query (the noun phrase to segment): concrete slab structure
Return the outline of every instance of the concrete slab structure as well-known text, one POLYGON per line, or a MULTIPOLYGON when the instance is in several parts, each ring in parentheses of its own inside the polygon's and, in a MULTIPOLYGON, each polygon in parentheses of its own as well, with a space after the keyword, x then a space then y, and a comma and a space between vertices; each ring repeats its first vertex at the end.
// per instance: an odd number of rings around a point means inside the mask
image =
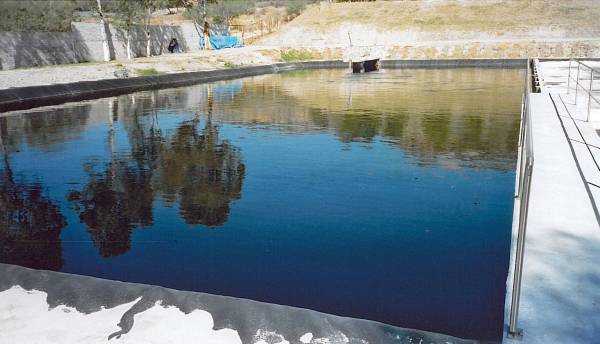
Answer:
MULTIPOLYGON (((523 331, 523 337, 518 340, 505 338, 505 343, 597 343, 600 339, 600 258, 600 228, 598 220, 598 205, 600 201, 600 169, 597 163, 600 159, 600 141, 592 122, 585 122, 587 106, 582 106, 584 96, 580 93, 576 105, 573 93, 574 88, 567 92, 568 61, 556 62, 549 61, 536 64, 540 80, 541 92, 530 96, 533 144, 535 160, 532 179, 522 282, 519 320, 518 325, 523 331)), ((510 287, 507 300, 512 296, 510 287)), ((594 112, 593 117, 600 113, 594 112)))

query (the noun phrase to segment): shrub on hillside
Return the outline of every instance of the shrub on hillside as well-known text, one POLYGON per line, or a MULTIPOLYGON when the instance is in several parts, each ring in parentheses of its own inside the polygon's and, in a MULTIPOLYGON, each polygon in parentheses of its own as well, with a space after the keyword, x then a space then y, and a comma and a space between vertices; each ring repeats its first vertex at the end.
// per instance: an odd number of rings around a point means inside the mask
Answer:
POLYGON ((73 0, 38 1, 28 0, 4 0, 0 2, 0 31, 27 31, 38 32, 61 31, 71 31, 71 22, 75 20, 75 10, 78 6, 78 2, 73 0))
POLYGON ((293 15, 297 15, 299 14, 305 9, 306 5, 306 1, 304 0, 288 0, 286 8, 287 8, 287 13, 293 15))
POLYGON ((242 14, 250 13, 254 11, 255 7, 255 0, 230 0, 228 1, 221 1, 214 3, 209 3, 207 7, 208 16, 213 18, 214 23, 225 23, 229 24, 230 18, 238 16, 242 14))

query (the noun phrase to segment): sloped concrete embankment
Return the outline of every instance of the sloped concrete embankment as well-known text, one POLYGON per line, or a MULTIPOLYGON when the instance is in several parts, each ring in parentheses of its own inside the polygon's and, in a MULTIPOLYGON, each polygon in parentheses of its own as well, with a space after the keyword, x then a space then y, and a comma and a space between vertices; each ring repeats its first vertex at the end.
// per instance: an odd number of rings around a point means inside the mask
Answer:
POLYGON ((10 294, 11 300, 0 303, 0 328, 4 340, 12 341, 27 338, 34 340, 42 338, 47 342, 59 343, 67 338, 72 342, 103 342, 113 338, 120 338, 126 342, 138 340, 145 342, 176 342, 178 338, 186 342, 211 343, 391 343, 471 343, 465 340, 438 334, 395 327, 371 321, 335 316, 308 310, 235 298, 192 292, 179 291, 156 286, 119 282, 55 272, 33 270, 12 265, 0 264, 0 298, 10 294), (40 296, 46 296, 46 301, 41 310, 28 316, 23 311, 38 309, 34 305, 40 302, 40 296), (76 319, 77 323, 65 324, 70 319, 76 319), (70 328, 78 324, 82 325, 77 328, 70 328), (95 320, 91 325, 87 319, 95 320), (156 327, 162 330, 157 334, 156 327))

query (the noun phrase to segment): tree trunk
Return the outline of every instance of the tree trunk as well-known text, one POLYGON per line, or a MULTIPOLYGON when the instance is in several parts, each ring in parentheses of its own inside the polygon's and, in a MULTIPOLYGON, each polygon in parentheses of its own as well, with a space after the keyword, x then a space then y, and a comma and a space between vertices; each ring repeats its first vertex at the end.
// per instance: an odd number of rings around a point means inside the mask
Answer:
POLYGON ((205 21, 204 24, 204 47, 205 50, 209 50, 211 49, 210 44, 210 36, 209 25, 207 21, 205 21))
POLYGON ((146 46, 146 56, 149 57, 151 56, 151 41, 149 27, 152 14, 152 11, 149 7, 148 10, 145 28, 146 34, 147 43, 146 46))
POLYGON ((146 50, 146 56, 149 57, 151 56, 151 42, 149 29, 147 27, 146 32, 147 39, 146 50))
POLYGON ((130 32, 131 31, 127 30, 126 44, 127 56, 128 59, 131 59, 131 51, 130 36, 130 32))
POLYGON ((203 29, 205 44, 204 48, 206 49, 204 50, 210 50, 210 38, 209 40, 210 34, 209 29, 209 25, 207 21, 206 2, 206 0, 200 0, 202 4, 203 12, 202 17, 204 24, 203 29))
POLYGON ((101 1, 97 0, 97 9, 100 17, 101 29, 101 33, 103 45, 103 53, 104 61, 110 61, 110 50, 109 50, 107 34, 106 29, 106 25, 101 6, 101 1))
POLYGON ((194 1, 196 1, 198 6, 204 9, 202 13, 198 15, 199 14, 193 11, 189 13, 193 13, 191 16, 194 27, 197 33, 200 40, 204 39, 203 35, 204 33, 203 26, 206 18, 205 7, 205 0, 190 0, 190 5, 190 6, 194 7, 191 4, 194 1))

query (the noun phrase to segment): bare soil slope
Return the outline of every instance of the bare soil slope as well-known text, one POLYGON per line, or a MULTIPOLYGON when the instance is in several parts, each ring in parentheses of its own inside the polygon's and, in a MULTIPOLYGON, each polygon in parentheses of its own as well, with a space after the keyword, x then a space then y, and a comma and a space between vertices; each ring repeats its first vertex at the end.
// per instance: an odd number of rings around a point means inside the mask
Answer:
POLYGON ((257 44, 272 46, 319 49, 325 47, 345 47, 350 45, 387 47, 388 57, 406 58, 449 57, 514 57, 537 56, 598 56, 600 42, 600 0, 499 0, 495 1, 477 0, 422 0, 418 1, 379 1, 375 2, 320 4, 312 6, 283 29, 260 40, 257 44))

